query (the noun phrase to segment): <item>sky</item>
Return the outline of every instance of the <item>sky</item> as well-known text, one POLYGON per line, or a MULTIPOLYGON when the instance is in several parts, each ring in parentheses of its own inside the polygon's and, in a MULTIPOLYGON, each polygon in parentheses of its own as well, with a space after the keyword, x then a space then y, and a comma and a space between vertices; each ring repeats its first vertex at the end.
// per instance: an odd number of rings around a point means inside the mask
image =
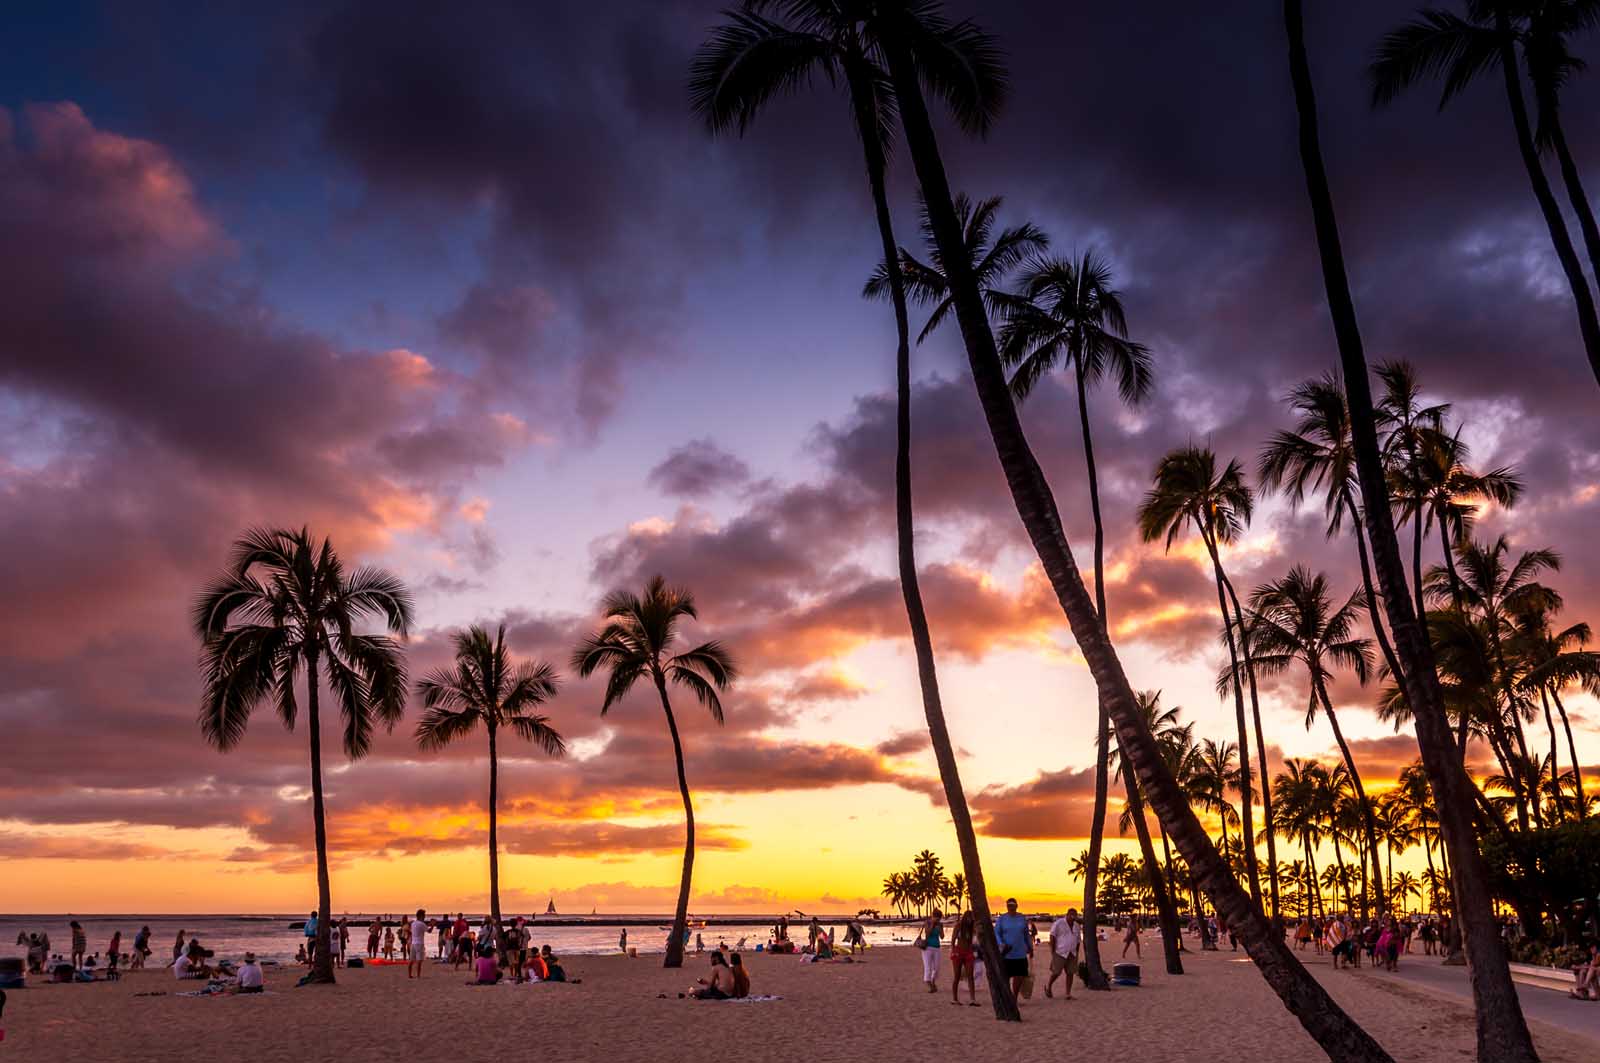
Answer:
MULTIPOLYGON (((567 666, 604 593, 661 575, 694 591, 702 621, 685 636, 723 639, 743 667, 720 728, 692 703, 679 706, 700 834, 692 908, 703 913, 881 906, 879 883, 923 848, 958 857, 926 731, 893 562, 893 318, 860 296, 878 241, 844 102, 828 87, 774 104, 744 139, 712 139, 687 110, 689 57, 719 16, 716 2, 389 4, 29 4, 12 10, 13 55, 0 74, 0 447, 0 859, 0 911, 297 912, 314 904, 307 741, 262 707, 236 751, 208 749, 196 724, 200 685, 187 608, 246 527, 307 526, 351 559, 387 566, 415 591, 418 625, 406 648, 413 676, 447 664, 452 630, 502 623, 518 657, 567 666)), ((1288 421, 1284 392, 1336 364, 1297 156, 1281 29, 1272 4, 1070 5, 1020 2, 950 7, 980 17, 1006 52, 1012 96, 986 141, 939 129, 954 187, 1003 199, 1003 223, 1036 222, 1062 255, 1095 248, 1114 265, 1133 335, 1153 351, 1157 388, 1137 409, 1104 388, 1090 395, 1108 530, 1108 616, 1127 673, 1211 737, 1232 737, 1232 710, 1212 690, 1223 653, 1204 556, 1139 543, 1133 515, 1161 453, 1194 442, 1253 466, 1264 441, 1288 421)), ((1600 418, 1569 298, 1517 157, 1503 98, 1485 83, 1438 112, 1431 91, 1371 110, 1363 67, 1398 6, 1359 0, 1307 13, 1329 167, 1370 360, 1411 360, 1432 399, 1451 402, 1478 467, 1516 466, 1527 492, 1515 510, 1484 513, 1479 532, 1563 553, 1564 621, 1600 620, 1600 580, 1586 548, 1600 517, 1600 418)), ((1091 822, 1094 688, 1011 508, 954 331, 939 331, 913 352, 917 537, 945 704, 993 895, 1061 907, 1081 890, 1066 874, 1091 822)), ((501 885, 507 908, 661 912, 675 896, 683 821, 660 708, 641 693, 600 717, 601 687, 567 675, 547 713, 572 746, 565 760, 502 749, 501 885)), ((481 733, 440 754, 418 751, 416 707, 360 763, 326 762, 335 909, 481 908, 487 894, 487 751, 481 733)), ((1223 559, 1241 589, 1310 564, 1347 595, 1360 580, 1349 540, 1325 542, 1321 513, 1265 497, 1247 534, 1223 559)), ((1082 564, 1092 539, 1072 382, 1051 377, 1022 410, 1082 564)), ((1331 692, 1359 763, 1377 788, 1415 757, 1415 740, 1375 719, 1376 690, 1340 675, 1331 692)), ((1292 675, 1264 685, 1264 721, 1272 758, 1333 756, 1326 721, 1305 725, 1303 681, 1292 675)), ((1577 78, 1564 111, 1581 167, 1600 173, 1594 83, 1577 78)), ((889 187, 901 243, 916 243, 916 183, 898 163, 889 187)), ((1581 694, 1570 698, 1582 758, 1600 764, 1600 711, 1581 694)))

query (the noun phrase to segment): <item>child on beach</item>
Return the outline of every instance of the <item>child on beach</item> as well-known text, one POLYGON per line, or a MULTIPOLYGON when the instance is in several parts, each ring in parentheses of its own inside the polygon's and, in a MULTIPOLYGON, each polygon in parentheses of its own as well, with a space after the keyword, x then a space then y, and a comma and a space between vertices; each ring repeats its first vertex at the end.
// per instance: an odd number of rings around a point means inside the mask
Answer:
POLYGON ((389 960, 393 959, 395 947, 395 937, 393 928, 386 926, 384 930, 382 951, 384 959, 389 960))

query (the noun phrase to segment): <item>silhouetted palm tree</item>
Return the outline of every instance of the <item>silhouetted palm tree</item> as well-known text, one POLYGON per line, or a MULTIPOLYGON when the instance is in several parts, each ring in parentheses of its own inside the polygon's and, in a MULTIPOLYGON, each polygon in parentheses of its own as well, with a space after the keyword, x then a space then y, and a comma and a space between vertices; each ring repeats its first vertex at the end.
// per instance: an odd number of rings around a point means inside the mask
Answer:
POLYGON ((1297 663, 1306 669, 1310 683, 1305 724, 1309 731, 1320 708, 1330 724, 1362 812, 1367 845, 1371 858, 1379 912, 1384 911, 1383 874, 1378 862, 1375 823, 1355 761, 1341 728, 1327 689, 1335 667, 1347 668, 1364 686, 1371 672, 1370 641, 1355 634, 1360 617, 1359 592, 1335 608, 1325 576, 1297 565, 1283 578, 1257 587, 1251 595, 1251 608, 1255 616, 1250 628, 1254 666, 1267 675, 1281 674, 1297 663))
POLYGON ((1347 516, 1356 542, 1368 618, 1384 658, 1397 682, 1402 669, 1388 639, 1370 567, 1362 518, 1356 501, 1358 490, 1348 412, 1342 387, 1336 375, 1331 373, 1299 384, 1286 399, 1299 418, 1294 430, 1278 431, 1263 452, 1258 466, 1263 487, 1285 489, 1293 506, 1301 506, 1310 490, 1322 491, 1328 526, 1325 534, 1330 540, 1339 533, 1347 516))
MULTIPOLYGON (((1094 570, 1096 605, 1103 626, 1108 624, 1104 567, 1104 527, 1088 406, 1088 388, 1106 377, 1115 377, 1123 401, 1136 405, 1148 397, 1153 382, 1149 350, 1130 339, 1120 291, 1116 289, 1109 265, 1091 250, 1077 259, 1039 258, 1031 259, 1017 279, 1018 293, 1001 300, 1006 321, 1000 340, 1001 358, 1012 368, 1011 387, 1018 400, 1025 400, 1045 375, 1059 368, 1071 371, 1076 387, 1094 535, 1094 570)), ((1177 914, 1154 854, 1138 787, 1130 772, 1125 790, 1145 865, 1151 869, 1150 883, 1160 919, 1167 973, 1182 974, 1177 914)), ((1108 714, 1103 704, 1099 706, 1094 814, 1089 851, 1099 856, 1106 802, 1108 714)), ((1096 881, 1092 878, 1085 890, 1086 917, 1093 926, 1096 881)))
POLYGON ((545 716, 533 712, 555 695, 559 677, 548 663, 514 663, 505 644, 503 624, 492 641, 485 628, 475 625, 451 636, 455 649, 453 667, 436 669, 416 685, 425 709, 414 736, 423 750, 438 751, 473 732, 481 724, 486 732, 489 758, 489 828, 490 908, 495 927, 501 926, 497 832, 498 796, 498 735, 503 728, 536 745, 549 756, 559 757, 565 754, 565 741, 545 716))
MULTIPOLYGON (((1006 277, 1031 253, 1043 250, 1049 243, 1046 234, 1031 222, 1005 228, 995 237, 994 228, 1002 197, 989 197, 974 205, 966 194, 957 194, 954 205, 963 233, 963 250, 990 313, 996 317, 1006 313, 1013 297, 1001 287, 1006 277)), ((942 256, 933 237, 925 209, 922 216, 921 231, 930 253, 926 264, 902 246, 898 254, 908 296, 920 305, 933 307, 916 341, 920 344, 948 319, 953 305, 942 256)), ((881 262, 862 290, 867 298, 883 298, 889 294, 889 270, 881 262)))
MULTIPOLYGON (((1600 324, 1593 293, 1540 160, 1537 141, 1524 98, 1517 48, 1520 36, 1526 49, 1526 35, 1518 32, 1516 20, 1525 9, 1538 7, 1521 0, 1468 0, 1466 18, 1443 9, 1422 9, 1416 18, 1383 37, 1370 68, 1374 105, 1383 105, 1422 80, 1435 77, 1444 79, 1440 109, 1479 75, 1501 70, 1519 153, 1573 297, 1583 340, 1596 379, 1600 382, 1600 324)), ((1560 128, 1553 106, 1559 86, 1572 69, 1564 44, 1555 44, 1565 34, 1562 20, 1542 19, 1541 35, 1534 47, 1536 89, 1549 97, 1552 107, 1547 119, 1550 129, 1560 128)), ((1592 5, 1584 4, 1589 10, 1579 21, 1596 19, 1592 5)), ((1581 200, 1581 188, 1574 185, 1568 189, 1581 200)))
POLYGON ((324 679, 337 700, 344 727, 342 748, 351 760, 367 754, 375 722, 391 730, 404 711, 407 683, 403 654, 394 637, 357 632, 358 625, 376 619, 393 635, 404 638, 412 623, 412 597, 397 578, 381 570, 364 566, 349 573, 327 539, 316 545, 306 530, 252 529, 235 542, 227 570, 202 592, 193 609, 193 626, 202 642, 201 672, 205 684, 198 723, 206 740, 224 753, 242 740, 252 711, 270 698, 286 728, 293 730, 298 714, 296 686, 304 676, 310 749, 312 809, 318 882, 318 917, 312 982, 334 982, 330 929, 333 924, 322 772, 320 694, 324 679))
POLYGON ((1552 733, 1552 763, 1557 762, 1553 724, 1549 719, 1550 705, 1554 705, 1561 719, 1571 760, 1578 819, 1587 817, 1587 806, 1580 760, 1576 750, 1569 718, 1560 696, 1561 689, 1578 682, 1592 693, 1600 693, 1600 654, 1586 649, 1592 635, 1587 623, 1575 624, 1559 631, 1553 630, 1550 619, 1558 608, 1551 602, 1528 603, 1516 613, 1518 651, 1526 662, 1523 685, 1539 692, 1552 733))
POLYGON ((1473 786, 1456 751, 1422 618, 1409 596, 1394 527, 1363 345, 1339 237, 1337 215, 1322 154, 1315 91, 1305 42, 1302 0, 1283 0, 1287 58, 1295 106, 1299 150, 1352 424, 1358 477, 1377 579, 1401 668, 1405 694, 1412 708, 1418 742, 1455 870, 1456 927, 1463 927, 1472 980, 1479 1058, 1531 1063, 1537 1059, 1498 936, 1485 865, 1475 837, 1473 786))
POLYGON ((878 44, 888 71, 931 227, 946 262, 954 309, 987 425, 1016 508, 1076 640, 1153 807, 1214 904, 1233 928, 1263 975, 1317 1042, 1332 1051, 1383 1059, 1380 1050, 1295 959, 1257 907, 1236 884, 1170 775, 1152 736, 1139 726, 1133 693, 1076 567, 1054 498, 1022 430, 998 354, 980 290, 961 254, 961 232, 922 85, 971 78, 972 70, 946 64, 927 42, 952 36, 967 40, 986 58, 985 68, 1002 74, 1002 63, 992 38, 973 23, 948 21, 936 0, 878 0, 869 7, 867 27, 878 44))
MULTIPOLYGON (((691 75, 691 104, 714 131, 744 130, 773 95, 807 86, 814 74, 823 74, 847 92, 865 163, 883 255, 880 271, 895 314, 897 333, 896 371, 897 397, 896 504, 898 570, 916 657, 925 715, 962 856, 997 1019, 1020 1019, 994 939, 977 843, 943 712, 929 626, 917 576, 911 484, 911 385, 907 296, 886 190, 886 159, 896 113, 894 94, 863 20, 867 6, 850 0, 748 2, 742 11, 727 11, 728 24, 714 31, 695 59, 691 75), (776 9, 779 19, 766 18, 766 9, 776 9)), ((984 132, 1003 92, 1003 79, 994 56, 981 38, 958 32, 933 32, 922 38, 919 58, 928 87, 944 100, 963 129, 984 132)))
POLYGON ((708 640, 678 654, 671 653, 679 638, 679 628, 684 619, 699 619, 691 592, 670 586, 658 575, 651 579, 642 596, 621 589, 606 596, 602 608, 605 624, 585 639, 574 652, 571 665, 581 678, 603 669, 608 678, 601 710, 602 717, 642 679, 655 686, 673 744, 678 783, 685 813, 686 835, 680 887, 664 967, 681 967, 694 856, 694 816, 690 790, 685 775, 682 744, 668 692, 669 684, 688 690, 720 726, 724 715, 719 693, 726 690, 738 675, 732 656, 720 643, 708 640))
POLYGON ((1586 64, 1571 53, 1568 38, 1600 26, 1600 3, 1595 0, 1533 0, 1514 11, 1516 29, 1534 91, 1537 115, 1535 139, 1541 149, 1554 151, 1571 206, 1578 219, 1592 270, 1600 283, 1600 229, 1566 139, 1560 116, 1560 94, 1572 76, 1584 69, 1586 64))
MULTIPOLYGON (((1393 492, 1396 485, 1404 483, 1421 484, 1420 455, 1433 437, 1444 434, 1444 419, 1451 407, 1449 403, 1427 404, 1423 401, 1421 386, 1414 367, 1406 361, 1379 363, 1375 370, 1383 388, 1375 413, 1382 432, 1382 463, 1393 492)), ((1421 585, 1423 521, 1414 521, 1412 531, 1412 565, 1415 615, 1421 619, 1426 611, 1421 585)))
MULTIPOLYGON (((1478 474, 1465 464, 1470 452, 1459 436, 1433 432, 1425 434, 1415 462, 1395 473, 1393 490, 1401 521, 1413 520, 1425 531, 1437 526, 1443 559, 1453 587, 1459 592, 1453 557, 1455 547, 1469 537, 1481 505, 1487 501, 1509 508, 1515 505, 1521 493, 1522 483, 1512 468, 1502 467, 1478 474)), ((1416 579, 1424 578, 1419 568, 1416 579)))
MULTIPOLYGON (((1211 450, 1190 446, 1173 451, 1161 459, 1154 474, 1154 485, 1141 502, 1138 517, 1141 535, 1147 543, 1164 538, 1167 550, 1186 527, 1192 527, 1201 539, 1213 569, 1225 641, 1228 651, 1238 730, 1240 767, 1241 819, 1247 849, 1254 849, 1253 792, 1249 741, 1241 676, 1251 675, 1247 659, 1241 668, 1240 651, 1249 651, 1242 638, 1235 639, 1235 615, 1229 608, 1227 579, 1218 547, 1233 543, 1248 524, 1253 508, 1253 497, 1237 461, 1232 461, 1219 473, 1211 450)), ((1252 897, 1259 907, 1261 892, 1253 856, 1246 863, 1252 897)), ((1272 820, 1269 807, 1266 818, 1272 820)))

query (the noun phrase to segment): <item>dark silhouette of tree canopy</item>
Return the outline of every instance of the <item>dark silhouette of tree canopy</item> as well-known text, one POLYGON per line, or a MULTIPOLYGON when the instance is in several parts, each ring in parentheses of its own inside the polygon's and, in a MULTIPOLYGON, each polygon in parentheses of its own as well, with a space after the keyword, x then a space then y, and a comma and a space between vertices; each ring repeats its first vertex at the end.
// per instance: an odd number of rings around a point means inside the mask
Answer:
POLYGON ((323 679, 336 699, 343 727, 343 750, 352 761, 367 754, 375 724, 391 730, 403 714, 408 683, 400 639, 408 634, 412 621, 412 597, 397 578, 377 568, 361 567, 349 573, 327 538, 315 544, 307 530, 253 529, 236 541, 226 571, 202 591, 193 608, 193 626, 202 643, 201 670, 204 686, 198 724, 207 742, 223 752, 233 749, 244 736, 252 712, 264 701, 271 700, 286 728, 293 731, 300 710, 296 687, 304 680, 310 749, 312 804, 319 903, 312 982, 334 982, 330 932, 332 916, 322 772, 320 696, 323 679), (375 620, 391 634, 365 634, 357 628, 375 620))
POLYGON ((574 652, 571 665, 581 678, 603 670, 608 680, 601 708, 602 717, 642 679, 655 687, 673 744, 678 784, 685 811, 685 847, 679 892, 664 967, 681 967, 694 856, 694 815, 690 789, 686 778, 681 740, 668 691, 669 684, 686 690, 700 702, 720 726, 724 718, 720 695, 739 674, 731 655, 718 641, 707 641, 676 654, 670 653, 678 641, 680 624, 686 619, 699 619, 691 592, 669 586, 659 574, 650 581, 641 596, 621 589, 606 596, 602 605, 604 625, 585 639, 574 652))

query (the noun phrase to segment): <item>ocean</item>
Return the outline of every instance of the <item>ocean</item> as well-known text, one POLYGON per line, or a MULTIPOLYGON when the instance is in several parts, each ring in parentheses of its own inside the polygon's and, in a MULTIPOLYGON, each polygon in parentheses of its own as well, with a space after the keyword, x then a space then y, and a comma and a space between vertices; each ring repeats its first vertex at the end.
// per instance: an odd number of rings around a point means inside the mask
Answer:
MULTIPOLYGON (((261 958, 290 963, 305 940, 302 931, 289 926, 304 919, 304 915, 279 915, 0 915, 0 956, 24 956, 27 946, 17 944, 18 935, 43 931, 49 935, 51 954, 68 954, 71 941, 69 920, 76 918, 86 930, 89 954, 105 954, 112 934, 121 930, 123 953, 131 952, 133 937, 143 925, 151 928, 151 966, 169 964, 176 935, 182 929, 190 939, 196 937, 219 958, 237 959, 247 950, 261 958)), ((537 918, 531 925, 535 945, 549 944, 557 955, 616 953, 622 921, 645 921, 645 925, 628 925, 628 945, 642 953, 663 953, 672 916, 620 915, 592 917, 579 925, 543 926, 537 918)), ((770 939, 773 918, 707 915, 699 918, 737 920, 729 924, 694 928, 709 949, 724 941, 732 948, 744 938, 747 949, 770 939)), ((867 925, 867 942, 873 945, 910 944, 916 933, 911 925, 867 925)), ((370 914, 350 916, 350 955, 365 955, 370 914)), ((790 936, 803 944, 806 938, 806 922, 792 921, 790 936)), ((843 919, 823 920, 823 927, 837 927, 836 942, 843 943, 843 919)), ((482 915, 467 915, 475 931, 481 925, 482 915)), ((428 956, 436 954, 436 938, 429 934, 428 956)), ((402 913, 389 913, 389 919, 396 922, 402 913)))

